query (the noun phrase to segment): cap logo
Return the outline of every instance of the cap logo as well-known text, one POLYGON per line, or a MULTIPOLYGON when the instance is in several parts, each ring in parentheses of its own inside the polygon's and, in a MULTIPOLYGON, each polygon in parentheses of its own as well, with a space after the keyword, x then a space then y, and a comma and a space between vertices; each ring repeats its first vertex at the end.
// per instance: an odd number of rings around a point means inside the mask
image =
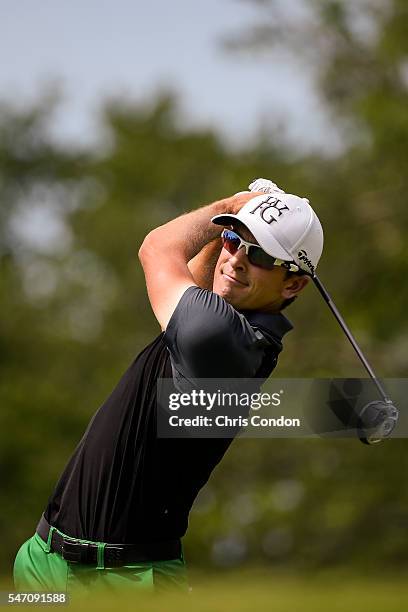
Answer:
POLYGON ((250 211, 250 214, 254 214, 259 211, 260 216, 265 223, 271 224, 277 221, 277 218, 274 217, 272 213, 273 210, 278 212, 278 218, 282 215, 284 210, 289 210, 288 206, 282 203, 278 198, 273 196, 269 196, 261 201, 254 209, 250 211))
POLYGON ((304 250, 302 250, 298 252, 298 255, 299 261, 303 261, 311 271, 314 274, 315 269, 312 263, 309 258, 308 259, 307 252, 304 250))

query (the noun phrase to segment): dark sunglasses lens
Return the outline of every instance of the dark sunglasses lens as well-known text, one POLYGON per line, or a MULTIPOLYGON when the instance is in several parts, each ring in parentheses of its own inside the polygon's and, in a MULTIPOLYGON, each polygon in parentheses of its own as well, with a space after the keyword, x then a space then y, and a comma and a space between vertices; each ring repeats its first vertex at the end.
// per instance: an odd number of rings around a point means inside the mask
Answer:
POLYGON ((241 244, 241 240, 239 236, 233 232, 226 229, 222 237, 224 249, 225 247, 231 254, 235 254, 239 248, 240 244, 241 244))
POLYGON ((273 256, 271 256, 264 251, 261 247, 251 246, 249 249, 248 258, 249 262, 253 265, 270 270, 274 267, 276 260, 273 256))

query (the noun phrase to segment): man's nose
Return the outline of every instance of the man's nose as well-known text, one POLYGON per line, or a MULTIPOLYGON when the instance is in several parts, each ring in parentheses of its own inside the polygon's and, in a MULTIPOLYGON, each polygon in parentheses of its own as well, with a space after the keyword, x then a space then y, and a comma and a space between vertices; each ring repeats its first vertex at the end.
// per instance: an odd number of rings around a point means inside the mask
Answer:
POLYGON ((230 256, 229 261, 230 265, 235 269, 245 269, 248 265, 248 261, 245 248, 244 246, 240 246, 242 247, 238 249, 235 254, 230 256))

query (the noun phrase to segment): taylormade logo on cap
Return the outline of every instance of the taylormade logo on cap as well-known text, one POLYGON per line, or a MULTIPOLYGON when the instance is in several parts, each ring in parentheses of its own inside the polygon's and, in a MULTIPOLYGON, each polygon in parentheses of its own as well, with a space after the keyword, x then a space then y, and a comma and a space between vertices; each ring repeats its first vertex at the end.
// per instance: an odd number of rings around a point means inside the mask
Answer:
POLYGON ((250 185, 251 190, 264 191, 265 195, 256 196, 247 202, 236 215, 232 214, 217 215, 211 220, 215 223, 223 226, 230 225, 236 220, 244 224, 254 236, 261 247, 272 256, 291 262, 295 262, 301 269, 313 275, 323 249, 323 232, 319 219, 306 198, 285 193, 269 180, 259 178, 250 185))
POLYGON ((313 274, 314 274, 315 268, 310 260, 307 256, 307 255, 306 251, 302 250, 298 253, 299 262, 300 261, 301 261, 305 263, 309 268, 312 273, 313 274))

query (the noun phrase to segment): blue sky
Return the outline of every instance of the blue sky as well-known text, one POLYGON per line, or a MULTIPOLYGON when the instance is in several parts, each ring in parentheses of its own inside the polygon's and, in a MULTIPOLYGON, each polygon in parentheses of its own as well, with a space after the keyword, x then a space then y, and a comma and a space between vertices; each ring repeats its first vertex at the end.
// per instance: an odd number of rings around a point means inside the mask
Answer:
MULTIPOLYGON (((60 84, 65 95, 65 101, 59 112, 55 129, 59 137, 73 141, 88 142, 95 139, 97 111, 102 100, 110 96, 123 96, 146 101, 163 88, 171 88, 180 93, 182 104, 182 119, 185 124, 213 125, 225 135, 229 142, 240 145, 249 141, 262 124, 279 124, 298 149, 330 150, 335 141, 335 136, 322 106, 317 99, 307 67, 281 54, 260 57, 226 54, 219 45, 222 36, 242 31, 253 23, 259 14, 256 5, 242 0, 208 0, 197 2, 186 0, 152 0, 145 2, 126 0, 107 1, 103 0, 0 0, 0 98, 23 104, 37 98, 51 81, 60 84)), ((283 5, 286 10, 297 11, 302 0, 287 0, 283 5)))

